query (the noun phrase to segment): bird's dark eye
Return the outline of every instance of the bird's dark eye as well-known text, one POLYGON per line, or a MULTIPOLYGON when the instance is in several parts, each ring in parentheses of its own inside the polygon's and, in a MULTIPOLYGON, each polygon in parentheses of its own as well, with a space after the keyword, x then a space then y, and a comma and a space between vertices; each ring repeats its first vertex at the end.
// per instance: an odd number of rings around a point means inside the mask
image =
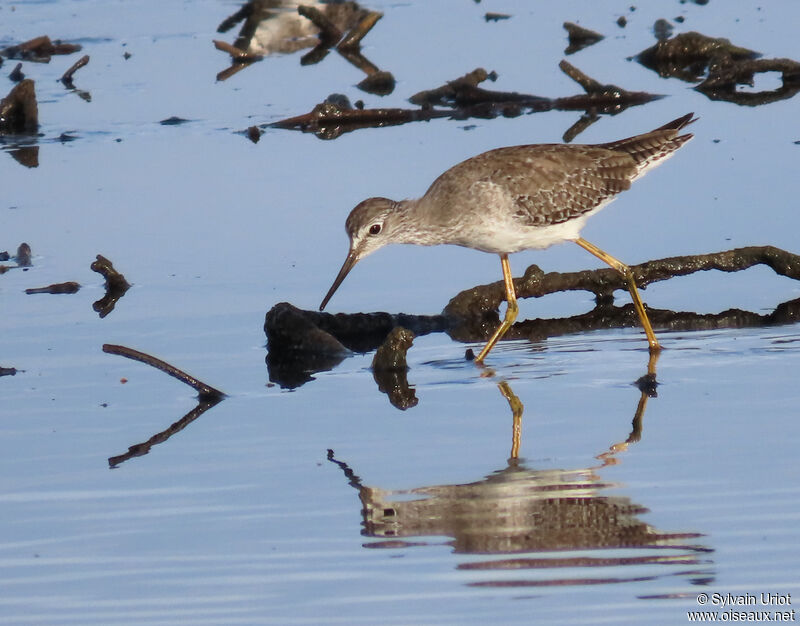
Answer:
POLYGON ((379 224, 374 224, 370 227, 369 231, 369 235, 376 235, 380 233, 381 229, 381 225, 379 224))

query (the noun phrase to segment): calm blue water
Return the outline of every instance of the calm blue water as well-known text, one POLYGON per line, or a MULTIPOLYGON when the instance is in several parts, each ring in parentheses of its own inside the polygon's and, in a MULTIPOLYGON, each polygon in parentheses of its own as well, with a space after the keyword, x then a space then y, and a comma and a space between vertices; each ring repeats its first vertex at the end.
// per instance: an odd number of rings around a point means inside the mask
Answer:
MULTIPOLYGON (((688 111, 696 111, 695 140, 588 224, 584 236, 627 262, 769 243, 799 253, 796 99, 753 108, 710 101, 681 81, 661 78, 627 58, 653 44, 652 23, 684 15, 675 32, 697 30, 776 57, 799 57, 794 35, 799 9, 787 1, 758 8, 731 3, 646 5, 630 12, 630 3, 537 6, 527 3, 372 3, 385 15, 363 42, 364 54, 398 79, 394 93, 381 99, 354 88, 364 75, 335 52, 318 65, 300 66, 300 53, 271 56, 224 81, 215 80, 229 58, 213 48, 219 22, 239 8, 232 2, 139 3, 21 2, 1 8, 0 48, 41 34, 82 43, 91 63, 75 74, 75 86, 92 93, 89 103, 57 81, 78 55, 22 67, 36 82, 41 121, 36 169, 0 153, 0 250, 30 243, 34 266, 0 275, 0 365, 20 370, 0 381, 0 623, 294 624, 525 623, 683 623, 700 594, 799 594, 797 369, 800 365, 800 331, 796 325, 697 332, 658 332, 666 349, 658 363, 659 394, 645 403, 633 382, 647 371, 646 341, 637 329, 598 331, 537 342, 504 342, 491 354, 492 378, 462 359, 465 347, 440 334, 417 338, 407 357, 418 406, 399 412, 379 390, 370 370, 371 354, 355 356, 292 391, 272 383, 265 361, 264 313, 281 300, 309 310, 317 307, 346 254, 345 215, 359 200, 372 195, 415 197, 445 168, 485 149, 517 143, 558 141, 579 116, 561 111, 496 120, 440 121, 350 133, 332 142, 290 131, 270 130, 254 145, 237 131, 302 113, 334 91, 372 107, 407 106, 406 97, 482 66, 500 74, 490 88, 556 97, 580 90, 556 68, 566 45, 562 21, 578 21, 608 37, 568 59, 597 80, 669 97, 593 124, 578 141, 606 141, 655 127, 688 111), (197 405, 191 389, 151 368, 101 351, 104 343, 122 344, 157 355, 230 395, 143 456, 109 467, 108 460, 166 430, 197 405), (102 277, 88 269, 97 254, 106 255, 134 286, 103 320, 91 307, 104 294, 102 277), (509 462, 513 418, 500 381, 523 403, 519 461, 509 462), (76 295, 25 295, 24 289, 70 280, 82 283, 76 295), (510 20, 486 23, 485 11, 510 12, 510 20), (177 127, 157 124, 172 115, 191 120, 177 127)), ((330 303, 328 310, 436 313, 461 289, 501 278, 497 258, 464 249, 394 247, 359 264, 330 303)), ((800 295, 799 284, 758 267, 738 274, 707 273, 651 286, 643 296, 651 307, 709 314, 736 307, 764 315, 800 295)), ((598 267, 577 245, 512 256, 515 273, 536 262, 548 271, 598 267)), ((529 318, 572 315, 592 308, 589 294, 573 294, 521 303, 529 318)))

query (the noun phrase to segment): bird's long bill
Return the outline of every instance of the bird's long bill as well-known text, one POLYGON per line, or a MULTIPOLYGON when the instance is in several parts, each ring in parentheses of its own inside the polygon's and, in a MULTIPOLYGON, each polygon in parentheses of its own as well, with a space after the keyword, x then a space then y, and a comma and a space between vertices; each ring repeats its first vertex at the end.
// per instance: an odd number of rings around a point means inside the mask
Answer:
POLYGON ((319 308, 321 312, 323 310, 334 293, 357 262, 358 258, 356 254, 351 251, 348 255, 345 261, 335 279, 331 287, 324 298, 319 308))

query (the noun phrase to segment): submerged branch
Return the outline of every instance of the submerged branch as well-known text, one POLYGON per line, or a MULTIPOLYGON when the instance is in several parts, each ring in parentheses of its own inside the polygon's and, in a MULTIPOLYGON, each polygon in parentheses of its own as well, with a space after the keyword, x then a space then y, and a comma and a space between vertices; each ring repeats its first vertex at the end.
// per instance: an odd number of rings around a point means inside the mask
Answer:
POLYGON ((762 59, 760 53, 734 45, 727 39, 709 37, 697 32, 687 32, 668 39, 661 40, 656 45, 641 52, 634 58, 641 64, 657 72, 663 77, 674 77, 687 82, 701 82, 694 88, 712 100, 722 100, 745 106, 756 106, 790 98, 800 92, 800 63, 791 59, 762 59), (739 85, 755 86, 755 75, 774 71, 781 74, 781 86, 774 89, 755 91, 739 91, 739 85))
MULTIPOLYGON (((381 313, 335 314, 300 310, 287 303, 277 304, 267 313, 264 326, 268 345, 267 365, 271 381, 292 389, 313 379, 313 373, 331 369, 354 352, 368 352, 381 345, 393 329, 403 326, 419 336, 434 332, 446 332, 452 339, 465 342, 485 341, 499 324, 498 308, 505 298, 504 284, 500 281, 461 292, 450 301, 441 315, 429 316, 381 313)), ((584 290, 596 294, 597 306, 587 313, 559 319, 536 319, 515 323, 504 338, 537 340, 601 329, 639 327, 639 319, 632 304, 619 307, 613 305, 613 291, 626 288, 625 281, 613 270, 607 268, 569 273, 545 273, 533 264, 522 277, 514 280, 518 298, 537 297, 561 291, 584 290)), ((800 281, 800 256, 772 246, 755 246, 710 254, 673 257, 651 261, 630 267, 639 286, 712 269, 728 272, 740 271, 759 264, 767 265, 780 275, 800 281)), ((656 328, 675 330, 704 330, 724 328, 763 327, 797 322, 800 318, 800 298, 778 305, 773 312, 764 315, 739 309, 731 309, 718 314, 705 314, 648 308, 648 315, 656 328)), ((396 357, 399 367, 387 370, 393 376, 386 376, 385 389, 399 389, 407 387, 402 362, 411 336, 398 345, 396 357)), ((406 407, 411 405, 414 396, 399 394, 406 407)))
POLYGON ((62 76, 60 80, 66 87, 73 88, 73 76, 76 71, 81 68, 87 65, 90 59, 89 55, 84 55, 69 68, 62 76))
POLYGON ((73 294, 78 292, 80 288, 80 284, 73 281, 67 281, 69 282, 55 283, 44 287, 34 288, 29 288, 25 289, 25 294, 73 294))
MULTIPOLYGON (((564 60, 558 67, 582 86, 585 93, 564 97, 551 98, 525 93, 490 90, 479 87, 480 83, 498 78, 495 73, 478 68, 441 86, 416 93, 408 99, 420 109, 373 109, 353 108, 343 96, 330 96, 326 101, 315 106, 311 112, 269 124, 274 127, 312 132, 324 139, 333 139, 344 133, 361 128, 394 125, 443 117, 461 120, 472 118, 491 119, 501 116, 513 117, 532 112, 544 112, 554 110, 585 111, 586 115, 566 133, 565 140, 570 140, 602 114, 616 114, 629 107, 639 105, 663 97, 656 94, 629 91, 612 84, 603 84, 589 77, 564 60)), ((394 87, 394 77, 373 67, 363 66, 364 71, 370 75, 359 86, 373 93, 389 93, 394 87)))
MULTIPOLYGON (((654 260, 630 267, 638 286, 644 288, 650 284, 671 278, 714 269, 726 272, 740 271, 759 264, 767 265, 778 274, 800 281, 800 256, 772 246, 752 246, 728 251, 699 255, 680 256, 654 260)), ((567 273, 552 272, 545 274, 537 265, 531 265, 522 278, 513 279, 518 298, 539 297, 555 292, 581 290, 593 292, 599 302, 611 302, 615 290, 626 289, 626 282, 619 273, 609 268, 567 273)), ((444 314, 458 318, 480 317, 488 311, 496 310, 505 299, 505 292, 502 280, 488 285, 480 286, 461 292, 452 299, 445 308, 444 314)))

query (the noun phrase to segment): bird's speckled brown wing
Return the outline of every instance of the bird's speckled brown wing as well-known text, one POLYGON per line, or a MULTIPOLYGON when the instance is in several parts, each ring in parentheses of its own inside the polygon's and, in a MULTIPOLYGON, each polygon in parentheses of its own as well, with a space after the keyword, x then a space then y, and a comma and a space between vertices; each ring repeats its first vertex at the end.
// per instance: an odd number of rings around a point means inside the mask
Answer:
POLYGON ((556 144, 502 148, 481 154, 453 168, 467 167, 470 171, 469 179, 477 183, 495 185, 506 193, 514 205, 514 217, 526 225, 539 226, 558 224, 583 215, 614 195, 629 188, 637 173, 637 164, 630 155, 600 147, 556 144))
POLYGON ((438 220, 454 224, 457 220, 453 213, 470 204, 469 196, 477 192, 494 194, 520 223, 529 226, 545 226, 559 224, 584 215, 622 191, 628 189, 634 180, 672 154, 691 138, 691 134, 677 135, 680 130, 694 121, 692 114, 687 114, 652 131, 613 142, 593 145, 549 144, 516 146, 496 149, 463 161, 440 176, 431 186, 425 196, 431 206, 436 206, 438 220))

